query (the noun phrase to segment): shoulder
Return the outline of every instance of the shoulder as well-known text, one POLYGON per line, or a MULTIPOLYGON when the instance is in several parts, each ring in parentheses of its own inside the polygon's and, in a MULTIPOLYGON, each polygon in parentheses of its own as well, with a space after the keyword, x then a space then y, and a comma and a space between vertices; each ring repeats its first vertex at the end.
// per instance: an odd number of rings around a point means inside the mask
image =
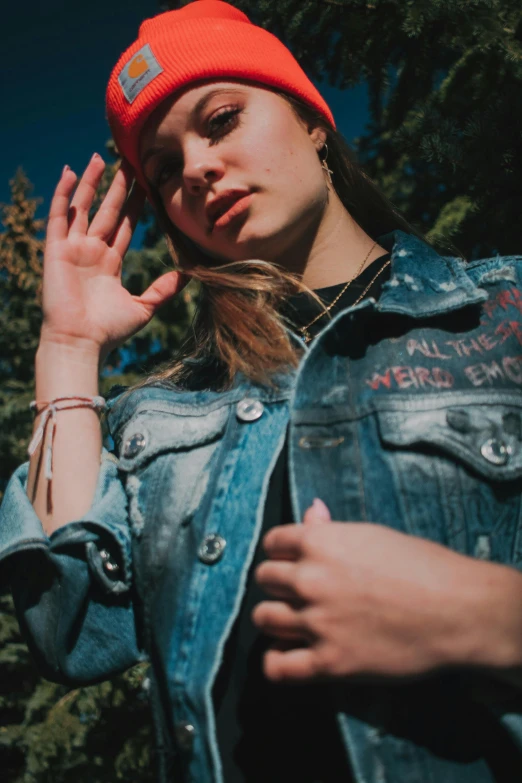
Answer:
POLYGON ((461 261, 467 274, 479 285, 482 284, 504 283, 519 284, 522 280, 522 254, 520 255, 497 255, 492 257, 484 258, 468 263, 461 261))

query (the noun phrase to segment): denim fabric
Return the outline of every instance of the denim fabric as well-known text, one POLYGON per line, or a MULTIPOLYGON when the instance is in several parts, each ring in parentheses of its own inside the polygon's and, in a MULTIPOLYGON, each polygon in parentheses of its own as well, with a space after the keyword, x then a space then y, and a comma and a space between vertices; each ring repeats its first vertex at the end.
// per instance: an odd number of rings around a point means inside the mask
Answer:
POLYGON ((22 630, 44 675, 49 679, 66 683, 88 684, 108 678, 106 672, 122 671, 145 657, 138 647, 131 581, 131 543, 128 531, 126 496, 114 457, 104 449, 93 507, 93 514, 80 521, 73 521, 47 537, 26 494, 28 462, 18 468, 9 482, 0 510, 0 526, 2 569, 6 569, 14 586, 14 597, 22 630), (108 576, 100 555, 108 547, 118 565, 117 578, 108 576))
MULTIPOLYGON (((146 658, 151 662, 153 706, 161 758, 161 781, 174 780, 172 769, 183 768, 186 781, 222 783, 211 695, 226 639, 241 604, 248 570, 258 539, 270 474, 282 448, 287 448, 293 515, 298 520, 316 495, 326 500, 335 520, 374 522, 437 541, 463 554, 522 567, 521 489, 522 485, 522 257, 498 257, 466 265, 459 259, 442 257, 413 237, 397 231, 379 242, 392 252, 392 273, 378 302, 367 300, 338 314, 303 353, 298 369, 278 376, 276 390, 254 385, 241 376, 230 391, 183 391, 159 384, 110 399, 108 420, 115 454, 104 452, 96 496, 89 513, 46 538, 25 493, 26 465, 12 476, 0 514, 0 553, 10 570, 20 622, 45 676, 67 682, 93 682, 146 658), (208 558, 213 533, 226 542, 222 553, 208 558), (257 400, 258 418, 245 416, 244 400, 257 400)), ((358 783, 491 783, 495 778, 484 758, 484 738, 475 734, 475 715, 481 710, 509 733, 522 752, 522 694, 494 682, 486 689, 470 673, 444 673, 411 684, 341 684, 331 691, 340 729, 358 783)))

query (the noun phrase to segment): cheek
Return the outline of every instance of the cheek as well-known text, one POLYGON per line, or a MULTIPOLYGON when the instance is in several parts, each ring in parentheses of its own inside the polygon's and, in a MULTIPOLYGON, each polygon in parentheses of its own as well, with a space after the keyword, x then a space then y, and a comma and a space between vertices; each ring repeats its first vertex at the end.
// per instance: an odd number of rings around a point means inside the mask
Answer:
POLYGON ((319 201, 323 201, 325 196, 325 187, 324 178, 312 151, 296 144, 295 147, 287 149, 284 158, 274 162, 272 173, 274 181, 277 185, 278 192, 285 209, 293 212, 299 212, 314 205, 319 201))
POLYGON ((266 156, 263 160, 265 169, 269 170, 269 174, 285 199, 290 199, 290 203, 295 200, 300 201, 300 193, 304 197, 309 197, 317 182, 317 163, 315 150, 308 139, 304 139, 300 131, 293 134, 288 132, 288 127, 284 125, 277 134, 272 136, 271 143, 266 150, 266 156))
POLYGON ((183 202, 181 190, 179 190, 167 199, 164 202, 166 214, 175 226, 185 233, 190 233, 190 229, 194 227, 194 219, 186 205, 183 204, 183 202))
POLYGON ((292 181, 299 178, 299 160, 303 155, 302 138, 296 136, 294 130, 285 117, 275 117, 266 111, 264 119, 256 128, 255 134, 251 134, 249 138, 245 140, 242 157, 250 170, 259 172, 262 177, 270 176, 268 187, 276 182, 280 185, 287 183, 290 187, 292 181))

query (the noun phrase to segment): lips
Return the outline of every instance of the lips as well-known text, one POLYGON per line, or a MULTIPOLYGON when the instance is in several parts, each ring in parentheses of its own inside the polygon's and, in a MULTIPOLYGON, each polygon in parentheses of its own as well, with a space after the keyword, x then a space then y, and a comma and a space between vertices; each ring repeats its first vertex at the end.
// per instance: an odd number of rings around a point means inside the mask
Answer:
POLYGON ((217 220, 229 210, 235 203, 249 194, 249 190, 233 190, 232 189, 223 192, 210 201, 206 208, 206 215, 211 227, 213 227, 217 220))

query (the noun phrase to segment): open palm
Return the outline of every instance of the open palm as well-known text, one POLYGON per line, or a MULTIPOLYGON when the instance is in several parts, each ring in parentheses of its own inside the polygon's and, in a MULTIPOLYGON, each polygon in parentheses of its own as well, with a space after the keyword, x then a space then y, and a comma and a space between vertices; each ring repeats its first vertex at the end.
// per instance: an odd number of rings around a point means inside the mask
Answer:
POLYGON ((130 167, 123 162, 97 212, 89 225, 89 214, 105 165, 100 156, 94 155, 70 200, 76 183, 76 175, 66 166, 53 197, 48 223, 43 282, 43 331, 47 339, 72 344, 88 344, 106 354, 146 325, 160 306, 182 288, 185 281, 180 273, 172 271, 161 276, 140 296, 133 296, 123 286, 121 280, 122 264, 144 201, 144 192, 136 183, 130 194, 133 179, 130 167))

